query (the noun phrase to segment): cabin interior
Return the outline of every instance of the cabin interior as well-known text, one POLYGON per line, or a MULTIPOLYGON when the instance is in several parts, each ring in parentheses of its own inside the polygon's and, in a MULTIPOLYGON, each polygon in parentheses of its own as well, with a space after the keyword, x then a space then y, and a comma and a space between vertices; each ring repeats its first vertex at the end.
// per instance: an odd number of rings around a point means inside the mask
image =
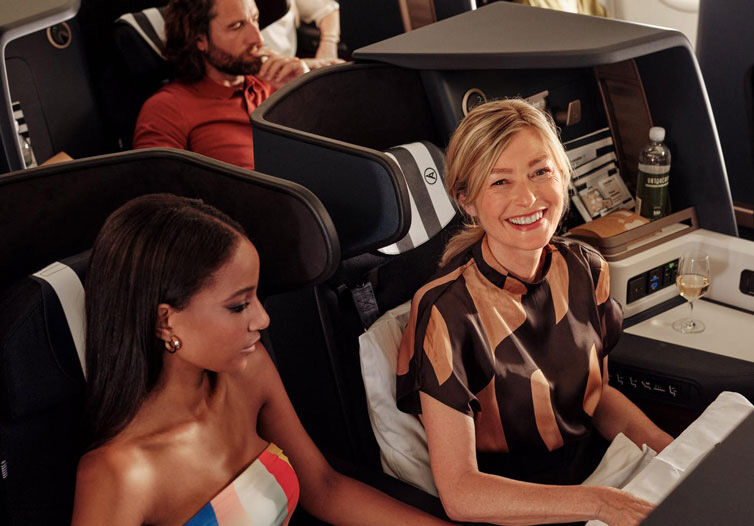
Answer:
MULTIPOLYGON (((65 305, 58 302, 54 285, 34 273, 62 260, 84 280, 88 249, 107 214, 134 196, 160 191, 201 198, 240 220, 266 262, 260 290, 273 323, 263 336, 298 414, 317 445, 337 467, 406 501, 437 509, 438 499, 382 473, 385 463, 365 383, 358 339, 378 317, 404 304, 433 274, 443 246, 461 220, 457 217, 439 226, 424 244, 401 245, 421 218, 412 209, 411 187, 393 149, 422 141, 442 153, 459 121, 478 102, 508 97, 524 97, 552 113, 567 149, 591 144, 594 136, 607 137, 608 151, 625 190, 610 212, 627 205, 635 196, 639 152, 651 126, 663 126, 673 156, 669 190, 672 214, 631 230, 604 237, 589 225, 608 211, 588 208, 577 188, 559 233, 592 243, 611 264, 611 293, 625 309, 624 334, 611 355, 610 381, 675 437, 723 391, 736 391, 754 401, 754 241, 754 34, 747 27, 754 8, 743 0, 730 0, 724 10, 712 0, 664 3, 697 10, 698 27, 689 23, 694 41, 676 30, 494 1, 377 2, 341 0, 345 63, 314 71, 278 90, 252 114, 256 166, 252 172, 185 151, 130 149, 138 108, 170 75, 166 65, 133 30, 116 21, 120 15, 166 4, 159 0, 14 0, 0 6, 0 238, 0 313, 0 520, 4 524, 64 524, 70 522, 84 384, 80 358, 83 352, 65 305), (684 251, 695 247, 710 253, 713 279, 700 308, 710 329, 696 340, 670 332, 666 322, 686 307, 674 286, 673 265, 684 251), (42 165, 61 151, 74 160, 42 165)), ((261 26, 273 21, 288 8, 285 1, 258 1, 261 26)), ((752 482, 743 480, 735 495, 743 507, 752 482)), ((693 502, 699 483, 674 501, 693 502)), ((298 511, 293 524, 319 524, 298 511)), ((311 28, 301 28, 301 50, 312 37, 311 28)), ((654 521, 671 520, 672 512, 661 509, 654 521)), ((608 1, 613 14, 632 8, 608 1)))

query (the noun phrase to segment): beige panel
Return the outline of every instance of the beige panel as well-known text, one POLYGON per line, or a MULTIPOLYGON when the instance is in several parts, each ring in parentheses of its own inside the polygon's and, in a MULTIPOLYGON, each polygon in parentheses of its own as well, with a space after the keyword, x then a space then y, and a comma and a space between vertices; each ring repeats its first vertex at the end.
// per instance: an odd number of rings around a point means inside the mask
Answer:
POLYGON ((544 374, 539 368, 530 377, 534 413, 537 427, 541 437, 550 452, 562 446, 564 442, 562 435, 557 425, 551 401, 549 383, 544 374))
POLYGON ((526 314, 521 301, 521 296, 508 293, 500 290, 490 284, 476 267, 465 275, 466 285, 479 316, 483 330, 487 337, 491 352, 526 320, 526 314))
POLYGON ((425 335, 424 346, 424 350, 433 368, 439 384, 442 385, 451 375, 453 368, 453 361, 451 341, 445 321, 437 308, 433 306, 431 312, 430 318, 425 335))
POLYGON ((597 304, 600 305, 604 303, 608 299, 610 292, 609 267, 605 260, 601 260, 601 269, 595 292, 597 304))
POLYGON ((599 361, 594 343, 590 349, 589 360, 589 373, 585 390, 583 404, 584 411, 589 415, 593 416, 597 406, 601 397, 602 385, 602 378, 599 366, 599 361))
POLYGON ((477 394, 477 398, 481 406, 481 411, 475 417, 476 439, 476 446, 478 451, 493 452, 507 452, 509 451, 500 416, 499 408, 495 392, 495 376, 493 376, 489 384, 481 391, 477 394))
POLYGON ((426 284, 417 291, 413 298, 411 308, 409 320, 407 327, 403 334, 399 351, 397 362, 397 374, 402 375, 407 373, 409 369, 409 363, 414 354, 416 322, 418 315, 418 306, 425 294, 430 290, 438 286, 456 279, 464 272, 467 267, 473 263, 473 260, 470 261, 453 271, 426 284))
POLYGON ((550 288, 555 314, 555 323, 557 324, 564 317, 568 310, 569 306, 569 276, 567 264, 564 258, 560 252, 555 249, 552 254, 551 266, 546 278, 550 288))

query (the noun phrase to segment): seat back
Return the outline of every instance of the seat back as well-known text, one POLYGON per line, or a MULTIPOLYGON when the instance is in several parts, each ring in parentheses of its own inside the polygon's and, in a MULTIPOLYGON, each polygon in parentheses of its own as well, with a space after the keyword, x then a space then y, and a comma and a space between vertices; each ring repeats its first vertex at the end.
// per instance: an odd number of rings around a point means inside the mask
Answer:
POLYGON ((714 0, 702 0, 700 4, 697 43, 697 54, 705 82, 725 158, 733 201, 738 201, 754 207, 754 35, 748 23, 754 15, 754 4, 745 0, 733 0, 723 9, 714 0))
MULTIPOLYGON (((4 270, 0 283, 0 410, 0 523, 13 526, 31 524, 69 524, 78 456, 81 446, 79 431, 84 389, 82 362, 83 289, 80 280, 85 277, 87 254, 61 259, 90 247, 106 216, 128 200, 147 193, 166 192, 203 199, 239 221, 257 247, 262 264, 260 294, 264 301, 291 290, 311 287, 332 275, 340 258, 339 245, 329 216, 315 196, 300 186, 183 151, 154 149, 129 152, 22 171, 0 178, 0 224, 4 224, 4 250, 0 255, 0 265, 4 270), (44 208, 33 204, 44 201, 44 208)), ((294 354, 301 349, 281 349, 281 354, 294 354)), ((269 348, 274 359, 277 349, 269 348)))
POLYGON ((83 356, 83 288, 81 280, 88 260, 88 252, 51 265, 20 281, 0 297, 0 306, 4 315, 0 325, 0 369, 2 373, 2 384, 0 414, 0 448, 3 476, 3 499, 2 518, 4 524, 64 524, 69 521, 75 482, 75 471, 81 444, 79 433, 85 384, 81 360, 83 356))

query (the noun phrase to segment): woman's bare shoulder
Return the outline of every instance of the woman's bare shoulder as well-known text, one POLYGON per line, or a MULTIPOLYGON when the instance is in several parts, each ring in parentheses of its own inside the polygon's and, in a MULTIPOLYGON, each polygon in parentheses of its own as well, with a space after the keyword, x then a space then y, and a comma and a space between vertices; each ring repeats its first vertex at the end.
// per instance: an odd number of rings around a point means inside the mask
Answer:
POLYGON ((109 522, 114 517, 118 517, 118 524, 140 524, 150 504, 150 497, 154 473, 147 458, 139 448, 130 443, 113 442, 88 452, 80 459, 77 471, 76 491, 73 524, 77 525, 96 524, 98 520, 107 517, 109 522))
POLYGON ((233 383, 241 387, 247 396, 257 399, 263 404, 271 395, 278 381, 279 375, 275 364, 266 349, 259 342, 258 347, 249 357, 246 367, 240 372, 232 375, 230 378, 233 383))

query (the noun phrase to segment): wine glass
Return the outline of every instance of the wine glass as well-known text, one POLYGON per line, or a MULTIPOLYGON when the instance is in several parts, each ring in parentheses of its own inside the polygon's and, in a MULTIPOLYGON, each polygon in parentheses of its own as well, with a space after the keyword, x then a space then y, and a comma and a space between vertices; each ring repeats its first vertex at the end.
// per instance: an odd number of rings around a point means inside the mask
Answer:
POLYGON ((693 319, 693 301, 707 293, 711 280, 710 273, 709 256, 702 251, 694 251, 682 255, 679 262, 678 273, 676 279, 676 285, 680 295, 688 301, 690 306, 690 317, 676 320, 672 325, 673 329, 682 333, 698 333, 705 330, 705 325, 701 321, 693 319))

